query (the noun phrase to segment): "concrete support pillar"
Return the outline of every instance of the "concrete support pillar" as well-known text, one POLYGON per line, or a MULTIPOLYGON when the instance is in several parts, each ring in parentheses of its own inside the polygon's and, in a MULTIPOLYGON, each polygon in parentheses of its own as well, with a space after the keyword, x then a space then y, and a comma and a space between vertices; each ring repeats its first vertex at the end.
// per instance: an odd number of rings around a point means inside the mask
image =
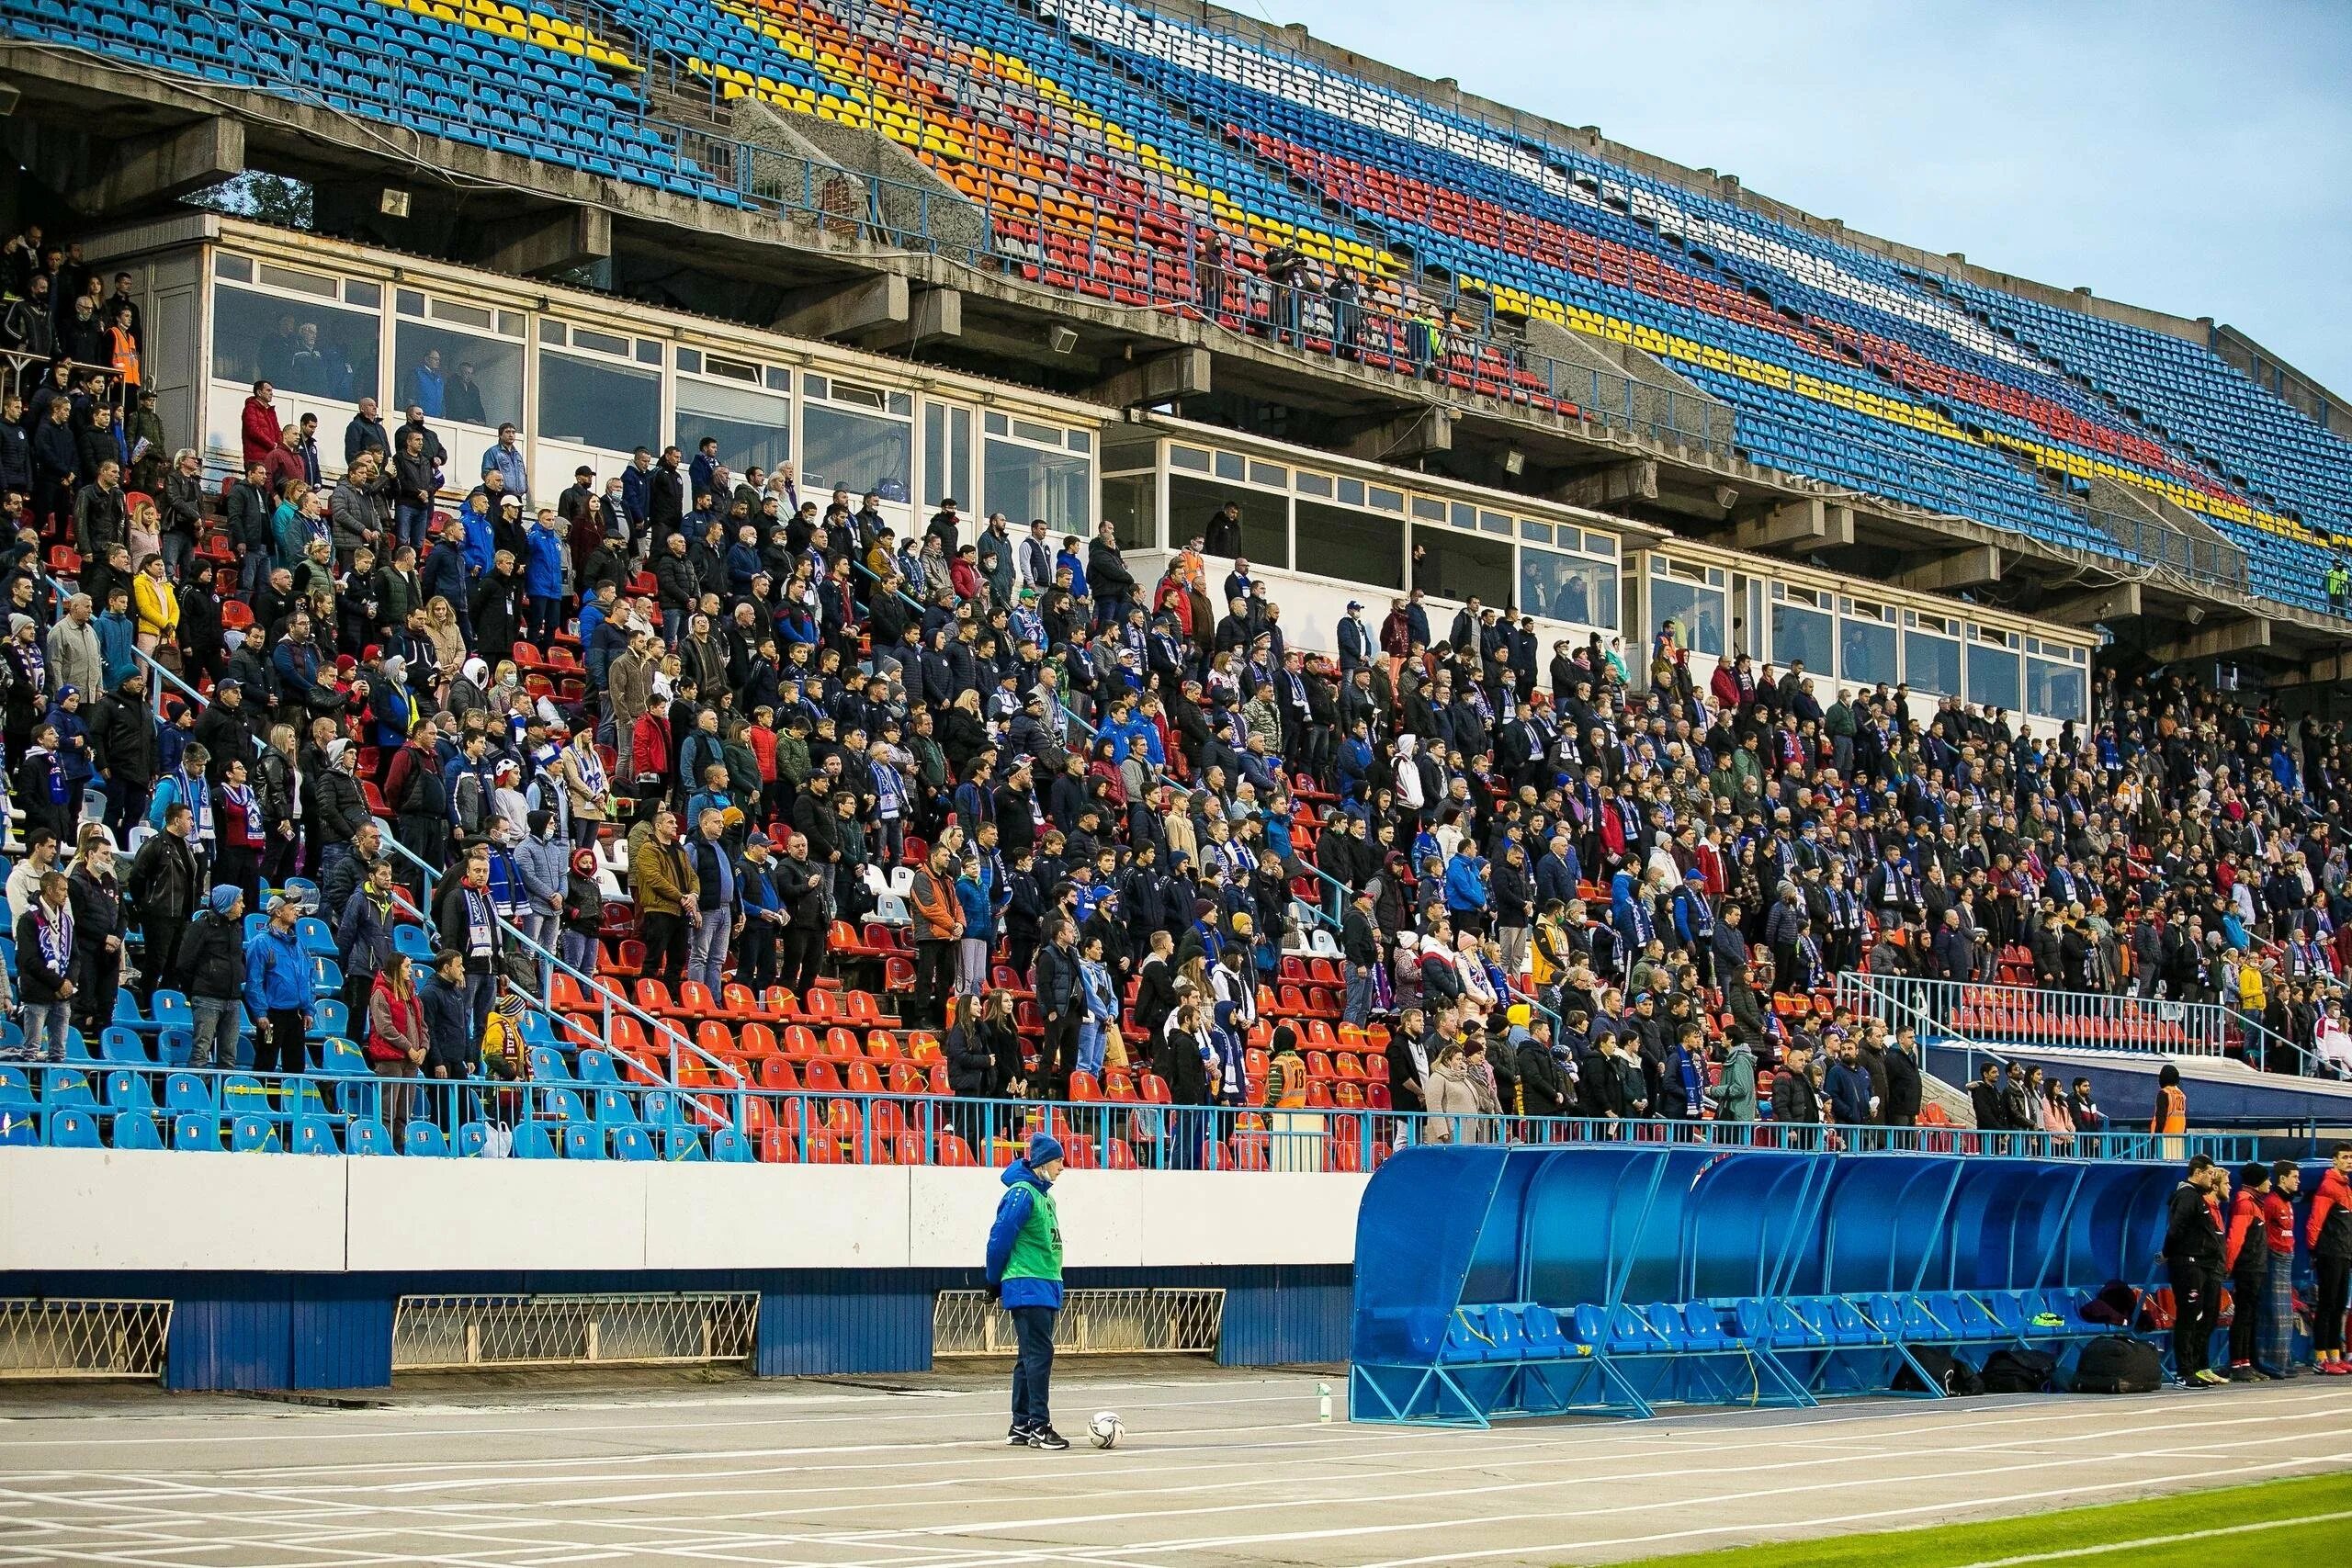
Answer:
POLYGON ((502 246, 485 260, 492 270, 521 276, 548 276, 611 258, 613 251, 611 213, 602 208, 580 207, 556 209, 536 222, 506 236, 502 246))
POLYGON ((776 331, 802 336, 831 338, 853 337, 882 327, 905 324, 910 320, 910 290, 907 277, 894 274, 880 274, 844 285, 801 291, 788 297, 773 324, 776 331))

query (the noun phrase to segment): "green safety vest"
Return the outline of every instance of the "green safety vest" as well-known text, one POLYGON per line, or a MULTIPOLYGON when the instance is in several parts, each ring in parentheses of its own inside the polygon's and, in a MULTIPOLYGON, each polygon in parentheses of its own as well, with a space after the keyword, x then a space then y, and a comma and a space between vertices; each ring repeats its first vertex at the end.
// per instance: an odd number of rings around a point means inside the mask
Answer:
POLYGON ((1036 1279, 1058 1280, 1062 1273, 1063 1247, 1054 1196, 1047 1188, 1033 1188, 1033 1208, 1014 1239, 1003 1274, 1004 1279, 1036 1279))

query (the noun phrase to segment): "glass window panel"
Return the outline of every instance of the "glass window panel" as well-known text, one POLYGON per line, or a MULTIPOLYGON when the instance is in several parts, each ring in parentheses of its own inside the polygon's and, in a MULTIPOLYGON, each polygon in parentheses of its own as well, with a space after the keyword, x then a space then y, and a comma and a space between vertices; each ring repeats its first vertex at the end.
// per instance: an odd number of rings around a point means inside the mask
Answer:
POLYGON ((488 309, 460 304, 436 299, 431 304, 430 313, 434 318, 461 327, 469 327, 486 332, 492 330, 493 323, 492 312, 488 309))
POLYGON ((1008 416, 1001 412, 992 411, 986 413, 984 421, 985 432, 989 434, 1000 435, 1008 434, 1010 430, 1010 422, 1008 416))
POLYGON ((1669 618, 1679 625, 1683 645, 1698 654, 1720 655, 1724 652, 1725 630, 1728 619, 1727 595, 1722 591, 1665 575, 1653 575, 1650 583, 1650 626, 1644 630, 1645 640, 1657 634, 1669 618))
POLYGON ((1080 430, 1071 430, 1067 434, 1066 446, 1069 451, 1090 455, 1093 449, 1093 437, 1091 432, 1080 430))
POLYGON ((1846 682, 1866 685, 1884 683, 1892 687, 1899 679, 1897 632, 1894 626, 1883 623, 1849 616, 1840 620, 1841 653, 1838 673, 1846 682))
POLYGON ((1524 539, 1546 545, 1554 543, 1554 529, 1552 525, 1535 520, 1522 519, 1520 524, 1521 536, 1524 539))
POLYGON ((1967 700, 1979 705, 2014 710, 2021 706, 2019 656, 2014 651, 1980 643, 1969 646, 1966 663, 1967 700))
POLYGON ((1446 516, 1445 503, 1438 499, 1416 495, 1412 500, 1411 512, 1413 518, 1418 521, 1443 522, 1446 516))
POLYGON ((764 374, 764 384, 771 390, 788 393, 791 386, 791 372, 784 367, 768 367, 764 374))
POLYGON ((635 346, 635 358, 640 364, 659 367, 662 361, 662 342, 652 339, 637 339, 635 346))
POLYGON ((217 252, 214 269, 216 277, 237 282, 251 282, 253 274, 252 258, 217 252))
POLYGON ((502 335, 520 339, 526 335, 526 317, 519 311, 500 310, 497 314, 497 332, 502 335))
POLYGON ((400 410, 422 404, 428 417, 487 426, 523 422, 524 349, 521 344, 492 337, 480 336, 418 321, 400 320, 395 326, 395 401, 400 410))
POLYGON ((823 495, 834 488, 847 488, 854 497, 874 490, 885 500, 904 503, 910 496, 912 431, 908 423, 845 409, 809 404, 802 409, 803 445, 799 483, 804 495, 823 495))
POLYGON ((1366 499, 1367 504, 1375 510, 1398 513, 1404 512, 1404 497, 1401 491, 1373 485, 1368 490, 1366 499))
POLYGON ((1206 535, 1210 522, 1228 500, 1238 503, 1242 527, 1241 556, 1255 563, 1279 567, 1289 566, 1289 496, 1237 489, 1210 480, 1170 475, 1169 482, 1168 540, 1172 547, 1206 535))
POLYGON ((1214 455, 1215 471, 1218 479, 1237 480, 1243 479, 1245 473, 1244 458, 1236 454, 1219 451, 1214 455))
POLYGON ((2087 721, 2087 686, 2086 671, 2079 666, 2034 658, 2028 661, 2029 684, 2026 705, 2029 712, 2062 720, 2087 721))
POLYGON ((1452 526, 1461 529, 1475 530, 1476 524, 1476 509, 1468 502, 1453 502, 1450 509, 1450 519, 1452 526))
POLYGON ((1337 491, 1339 500, 1345 505, 1361 506, 1365 502, 1365 484, 1359 479, 1342 478, 1338 480, 1337 491))
POLYGON ((683 373, 700 373, 703 368, 703 355, 701 350, 681 345, 674 350, 675 367, 683 373))
POLYGON ((1296 475, 1296 488, 1302 495, 1329 499, 1335 494, 1334 479, 1328 476, 1301 471, 1296 475))
POLYGON ((263 264, 259 269, 259 280, 263 285, 331 300, 338 295, 336 280, 330 276, 308 271, 263 264))
POLYGON ((1061 446, 1061 432, 1057 427, 1017 418, 1012 421, 1012 434, 1016 439, 1042 445, 1061 446))
POLYGON ((1250 483, 1277 488, 1287 488, 1289 480, 1289 470, 1283 466, 1252 460, 1249 468, 1249 477, 1250 483))
POLYGON ((1905 631, 1904 637, 1905 681, 1913 690, 1939 695, 1959 695, 1961 671, 1961 653, 1957 640, 1927 635, 1915 631, 1905 631))
POLYGON ((718 438, 719 460, 739 477, 754 466, 768 473, 791 457, 789 399, 744 387, 681 378, 677 384, 677 408, 673 441, 684 453, 695 453, 705 436, 718 438))
POLYGON ((1210 456, 1205 450, 1170 444, 1168 449, 1168 463, 1171 468, 1195 472, 1207 473, 1210 469, 1210 456))
POLYGON ((1043 451, 1007 440, 990 439, 984 444, 984 512, 1002 511, 1017 524, 1042 517, 1053 532, 1083 534, 1091 527, 1091 463, 1087 457, 1064 453, 1043 451))
POLYGON ((1833 627, 1830 615, 1792 603, 1774 603, 1770 609, 1771 659, 1784 669, 1801 659, 1810 673, 1827 673, 1833 670, 1833 627))
POLYGON ((425 314, 425 298, 422 292, 406 289, 396 290, 396 308, 398 314, 420 316, 425 314))
POLYGON ((806 395, 812 398, 822 399, 829 395, 829 379, 824 376, 813 374, 805 374, 802 378, 803 390, 806 395))
POLYGON ((279 389, 301 396, 351 401, 379 393, 379 317, 334 304, 270 295, 219 284, 214 290, 214 378, 242 384, 266 378, 279 389))
POLYGON ((1126 548, 1156 548, 1165 542, 1159 537, 1155 512, 1156 480, 1153 475, 1144 474, 1102 480, 1102 517, 1114 525, 1118 544, 1126 548))
MULTIPOLYGON (((1457 601, 1476 595, 1483 604, 1498 607, 1512 598, 1513 547, 1509 542, 1432 528, 1415 528, 1413 541, 1427 547, 1416 583, 1436 596, 1457 601)), ((1432 627, 1439 638, 1445 636, 1444 626, 1432 627)))
POLYGON ((1524 613, 1579 625, 1615 629, 1618 616, 1617 570, 1614 565, 1544 548, 1523 546, 1520 552, 1520 584, 1516 606, 1524 613))
POLYGON ((539 340, 542 344, 564 344, 568 340, 568 330, 565 323, 542 317, 539 326, 539 340))
POLYGON ((661 374, 561 354, 542 353, 537 435, 619 452, 629 452, 639 446, 659 446, 661 374))
POLYGON ((575 326, 571 332, 571 345, 580 349, 625 358, 629 351, 629 340, 622 335, 575 326))
POLYGON ((888 411, 893 414, 910 417, 913 412, 913 399, 910 393, 894 391, 888 394, 888 411))
POLYGON ((975 501, 971 485, 972 421, 970 410, 930 400, 925 405, 924 481, 934 502, 953 498, 967 508, 975 501))
POLYGON ((1395 592, 1402 587, 1405 525, 1402 520, 1349 510, 1320 502, 1302 500, 1295 503, 1296 553, 1304 570, 1395 592))
POLYGON ((381 286, 377 283, 355 279, 345 279, 343 288, 343 295, 346 303, 364 310, 380 310, 382 290, 381 286))

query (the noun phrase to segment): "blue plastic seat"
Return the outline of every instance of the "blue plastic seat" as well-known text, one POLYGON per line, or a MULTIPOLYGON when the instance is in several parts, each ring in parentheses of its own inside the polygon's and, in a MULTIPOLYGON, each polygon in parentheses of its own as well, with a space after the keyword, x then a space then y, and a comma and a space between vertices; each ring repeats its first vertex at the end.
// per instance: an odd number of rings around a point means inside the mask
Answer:
POLYGON ((96 1148, 102 1146, 97 1116, 89 1109, 75 1105, 51 1109, 46 1113, 45 1123, 46 1141, 51 1147, 96 1148))
POLYGON ((463 1124, 458 1130, 456 1144, 456 1154, 465 1157, 476 1157, 482 1155, 488 1144, 488 1127, 483 1123, 477 1122, 463 1124))
POLYGON ((187 1111, 173 1117, 173 1148, 184 1152, 219 1152, 222 1146, 220 1121, 217 1116, 209 1112, 187 1111))
POLYGON ((600 1160, 606 1157, 605 1134, 602 1127, 576 1122, 564 1126, 562 1141, 564 1156, 567 1159, 600 1160))
POLYGON ((623 1161, 651 1161, 657 1156, 651 1135, 640 1125, 629 1124, 618 1128, 614 1132, 612 1142, 614 1157, 623 1161))
POLYGON ((617 1084, 620 1080, 608 1053, 594 1049, 582 1049, 576 1062, 577 1077, 583 1083, 595 1084, 617 1084))
POLYGON ((336 1143, 333 1123, 323 1117, 301 1116, 294 1120, 292 1149, 295 1154, 319 1156, 338 1155, 343 1152, 336 1143))
POLYGON ((103 1080, 105 1104, 119 1111, 138 1111, 153 1108, 153 1098, 144 1075, 126 1069, 115 1069, 106 1074, 103 1080))
POLYGON ((144 1111, 119 1112, 113 1119, 111 1129, 114 1148, 119 1149, 161 1151, 164 1146, 160 1130, 153 1114, 144 1111))
POLYGON ((1682 1319, 1684 1342, 1692 1351, 1716 1351, 1730 1348, 1733 1340, 1724 1333, 1721 1311, 1711 1303, 1703 1301, 1693 1301, 1682 1304, 1680 1314, 1682 1319))
POLYGON ((434 953, 433 940, 421 925, 404 922, 392 927, 393 949, 417 962, 429 962, 434 953))
POLYGON ((605 1088, 595 1091, 594 1101, 594 1114, 596 1121, 608 1125, 638 1123, 640 1120, 635 1100, 628 1092, 616 1088, 605 1088))
POLYGON ((532 1078, 538 1083, 569 1081, 572 1076, 570 1066, 560 1051, 548 1044, 531 1047, 526 1055, 532 1078))
POLYGON ((731 1127, 717 1129, 712 1134, 711 1146, 712 1158, 718 1163, 752 1163, 754 1156, 749 1141, 739 1132, 731 1127))
POLYGON ((560 1157, 557 1144, 546 1124, 534 1121, 526 1121, 517 1124, 513 1131, 512 1154, 514 1157, 548 1159, 560 1157))
POLYGON ((354 1156, 388 1156, 395 1152, 388 1128, 382 1122, 372 1118, 354 1118, 345 1126, 345 1152, 354 1156))
POLYGON ((418 1117, 407 1122, 404 1131, 404 1153, 410 1156, 431 1157, 446 1157, 451 1154, 448 1139, 437 1124, 418 1117))
POLYGON ((40 1102, 46 1107, 76 1106, 96 1106, 97 1100, 90 1076, 78 1067, 51 1067, 44 1070, 41 1080, 40 1102))
POLYGON ((231 1134, 232 1152, 279 1152, 279 1144, 275 1122, 269 1118, 254 1114, 241 1114, 233 1120, 231 1134))
POLYGON ((1665 1333, 1640 1310, 1628 1303, 1620 1303, 1609 1309, 1607 1348, 1611 1355, 1646 1355, 1665 1352, 1673 1347, 1665 1333))
POLYGON ((707 1162, 710 1157, 700 1135, 692 1129, 673 1126, 665 1130, 662 1134, 662 1151, 664 1160, 683 1163, 707 1162))

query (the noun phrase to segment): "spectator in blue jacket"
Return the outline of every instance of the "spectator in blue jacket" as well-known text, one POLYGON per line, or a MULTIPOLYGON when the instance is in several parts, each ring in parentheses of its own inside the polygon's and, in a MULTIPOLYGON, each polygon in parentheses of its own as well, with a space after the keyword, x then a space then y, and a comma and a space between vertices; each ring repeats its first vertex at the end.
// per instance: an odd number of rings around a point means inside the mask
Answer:
POLYGON ((1849 1126, 1865 1125, 1874 1122, 1876 1102, 1868 1071, 1860 1061, 1858 1043, 1849 1038, 1836 1045, 1838 1054, 1826 1072, 1823 1086, 1830 1105, 1833 1122, 1849 1126))
POLYGON ((468 495, 458 520, 462 534, 462 547, 469 576, 476 579, 489 570, 494 560, 496 547, 495 525, 490 512, 490 498, 486 490, 478 488, 468 495))
POLYGON ((497 442, 484 451, 481 471, 485 477, 495 470, 502 478, 504 494, 527 501, 528 484, 523 453, 519 446, 517 428, 510 423, 499 426, 497 442))
POLYGON ((541 650, 550 648, 562 623, 565 594, 564 570, 567 544, 552 508, 541 507, 527 535, 528 556, 525 586, 528 597, 529 641, 541 650))
POLYGON ((295 934, 300 908, 292 897, 281 896, 269 902, 266 926, 245 943, 244 998, 249 1016, 256 1021, 254 1069, 261 1072, 300 1073, 308 1069, 305 1037, 312 1010, 312 965, 295 934))
POLYGON ((978 852, 967 851, 954 890, 964 915, 964 930, 958 943, 958 979, 967 995, 978 998, 988 990, 990 959, 1000 931, 999 915, 1001 907, 993 866, 978 852))
POLYGON ((1458 844, 1452 858, 1446 863, 1444 874, 1444 900, 1449 916, 1456 928, 1484 936, 1487 923, 1487 862, 1476 854, 1468 839, 1458 844))

